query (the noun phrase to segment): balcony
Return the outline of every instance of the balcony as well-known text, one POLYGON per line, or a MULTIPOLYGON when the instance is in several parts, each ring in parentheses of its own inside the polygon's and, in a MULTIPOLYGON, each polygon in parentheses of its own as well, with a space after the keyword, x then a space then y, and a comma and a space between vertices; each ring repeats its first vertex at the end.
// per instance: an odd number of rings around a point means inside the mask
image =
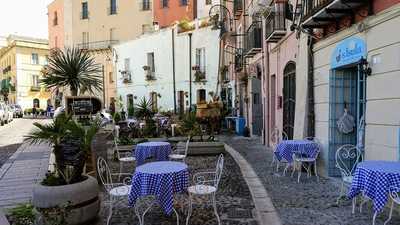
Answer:
POLYGON ((156 79, 155 72, 150 70, 145 70, 145 80, 148 81, 155 81, 156 79))
POLYGON ((100 50, 111 49, 113 45, 115 45, 119 43, 119 41, 117 40, 108 40, 104 41, 99 41, 95 42, 81 43, 77 45, 77 49, 78 48, 82 50, 87 50, 91 51, 96 50, 100 50))
POLYGON ((252 57, 258 53, 261 52, 262 48, 262 35, 261 22, 253 22, 248 29, 245 37, 244 48, 245 57, 252 57))
POLYGON ((302 10, 303 14, 301 23, 304 28, 321 28, 328 24, 332 23, 345 16, 349 15, 354 16, 356 10, 362 6, 370 4, 370 0, 302 0, 302 10))
POLYGON ((131 71, 128 71, 124 70, 126 71, 121 71, 122 79, 123 83, 128 84, 128 83, 132 83, 132 80, 131 71))
POLYGON ((269 42, 276 43, 286 35, 286 29, 285 8, 285 4, 281 3, 276 3, 275 6, 275 10, 269 14, 269 15, 266 19, 265 29, 266 35, 265 37, 267 42, 269 42))
POLYGON ((237 51, 236 49, 235 60, 235 71, 241 71, 243 67, 243 62, 244 62, 243 58, 242 49, 238 49, 237 51))
POLYGON ((30 87, 30 91, 35 92, 39 92, 41 89, 41 87, 37 85, 34 85, 30 87))
POLYGON ((238 17, 239 16, 242 14, 243 10, 243 1, 241 0, 234 0, 233 4, 234 10, 233 9, 234 13, 234 16, 238 17))

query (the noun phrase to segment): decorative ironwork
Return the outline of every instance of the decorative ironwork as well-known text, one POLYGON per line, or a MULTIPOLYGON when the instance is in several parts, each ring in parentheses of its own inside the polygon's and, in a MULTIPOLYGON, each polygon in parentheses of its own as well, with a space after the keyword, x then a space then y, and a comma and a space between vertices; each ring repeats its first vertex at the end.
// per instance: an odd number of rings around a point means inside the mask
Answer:
POLYGON ((271 12, 266 19, 265 28, 265 37, 267 42, 277 42, 283 37, 286 35, 286 29, 285 8, 285 3, 276 3, 274 12, 271 12))
POLYGON ((250 26, 247 31, 247 35, 245 37, 244 49, 246 58, 247 57, 251 57, 258 53, 259 52, 261 52, 262 46, 262 35, 261 22, 253 22, 250 26))
POLYGON ((105 41, 89 42, 85 43, 81 43, 77 45, 77 48, 84 50, 96 50, 107 49, 111 49, 113 45, 115 45, 119 43, 119 41, 117 40, 107 40, 105 41))

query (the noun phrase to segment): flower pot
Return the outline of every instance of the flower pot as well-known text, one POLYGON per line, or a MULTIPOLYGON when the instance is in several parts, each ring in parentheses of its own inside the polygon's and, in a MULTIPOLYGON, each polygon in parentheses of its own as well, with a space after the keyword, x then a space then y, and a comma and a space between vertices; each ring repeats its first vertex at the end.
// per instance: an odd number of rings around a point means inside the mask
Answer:
POLYGON ((41 184, 38 184, 34 187, 32 199, 32 204, 37 208, 42 209, 46 209, 69 204, 70 206, 66 220, 68 225, 86 224, 97 217, 100 207, 99 192, 98 183, 96 179, 88 175, 86 180, 77 183, 59 186, 45 186, 41 184))

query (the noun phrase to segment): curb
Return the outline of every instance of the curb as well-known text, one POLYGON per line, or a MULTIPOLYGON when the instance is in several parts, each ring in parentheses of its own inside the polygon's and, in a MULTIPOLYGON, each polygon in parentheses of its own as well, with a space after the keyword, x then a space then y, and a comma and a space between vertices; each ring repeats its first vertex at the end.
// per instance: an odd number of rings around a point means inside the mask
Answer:
POLYGON ((243 176, 249 188, 255 205, 256 211, 256 219, 259 225, 283 225, 270 198, 262 183, 258 177, 249 163, 237 151, 227 144, 225 142, 225 149, 234 159, 239 166, 243 176))
POLYGON ((0 224, 3 225, 10 225, 5 215, 1 209, 0 211, 0 224))

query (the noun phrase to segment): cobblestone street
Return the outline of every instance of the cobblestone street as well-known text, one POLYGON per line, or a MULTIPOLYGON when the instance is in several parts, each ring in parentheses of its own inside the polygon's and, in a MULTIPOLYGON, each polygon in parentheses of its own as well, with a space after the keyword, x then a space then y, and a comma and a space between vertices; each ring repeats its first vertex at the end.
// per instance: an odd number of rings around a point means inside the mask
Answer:
MULTIPOLYGON (((242 155, 252 166, 263 183, 284 225, 363 225, 372 224, 373 209, 369 203, 364 206, 362 214, 357 210, 355 215, 351 215, 351 201, 347 200, 342 201, 338 206, 336 200, 339 193, 339 185, 330 179, 321 178, 318 183, 313 175, 309 180, 304 174, 299 185, 296 178, 291 178, 290 175, 282 176, 283 166, 278 173, 270 166, 272 159, 272 152, 268 151, 258 140, 239 137, 221 137, 226 143, 242 154, 242 155)), ((389 213, 386 208, 384 212, 379 214, 376 224, 382 224, 388 217, 389 213)), ((390 224, 400 224, 400 215, 394 211, 394 216, 390 224)))
MULTIPOLYGON (((220 188, 217 194, 217 199, 218 211, 223 225, 256 225, 257 223, 254 217, 254 205, 248 188, 246 183, 241 175, 240 169, 231 156, 226 153, 223 175, 221 179, 220 188)), ((217 224, 213 210, 207 199, 196 199, 192 216, 189 225, 213 225, 217 224)), ((186 161, 189 166, 191 175, 197 172, 204 171, 211 171, 215 170, 215 164, 218 156, 197 156, 195 157, 189 157, 186 161)), ((145 216, 145 224, 158 225, 171 225, 176 224, 176 216, 168 217, 163 214, 160 208, 157 206, 151 209, 145 216)), ((110 224, 116 225, 139 224, 132 209, 125 207, 118 207, 113 215, 112 220, 110 224)), ((187 194, 176 195, 175 206, 180 216, 180 224, 184 224, 186 219, 188 198, 187 194)), ((100 215, 101 220, 97 221, 97 225, 105 224, 109 207, 102 202, 102 209, 100 215)), ((113 163, 112 169, 118 168, 118 164, 113 163)), ((104 192, 102 197, 104 200, 104 192)))

